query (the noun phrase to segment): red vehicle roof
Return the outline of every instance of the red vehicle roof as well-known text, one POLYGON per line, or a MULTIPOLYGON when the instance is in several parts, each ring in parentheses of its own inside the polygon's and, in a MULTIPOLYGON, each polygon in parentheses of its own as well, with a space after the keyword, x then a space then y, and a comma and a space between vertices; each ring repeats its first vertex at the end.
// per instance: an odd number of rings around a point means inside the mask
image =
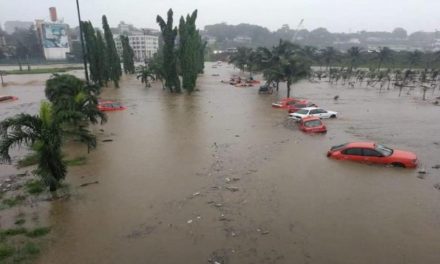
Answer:
POLYGON ((346 145, 346 147, 349 147, 354 148, 352 147, 359 148, 374 148, 376 144, 377 143, 371 142, 351 142, 346 145))

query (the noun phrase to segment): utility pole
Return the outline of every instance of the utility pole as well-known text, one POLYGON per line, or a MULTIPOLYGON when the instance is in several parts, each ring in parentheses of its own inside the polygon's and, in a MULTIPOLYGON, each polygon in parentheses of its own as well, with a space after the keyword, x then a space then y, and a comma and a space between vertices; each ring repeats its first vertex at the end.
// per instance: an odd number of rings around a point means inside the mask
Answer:
POLYGON ((83 59, 85 74, 85 76, 87 84, 89 84, 89 78, 87 64, 86 58, 86 54, 84 42, 84 39, 82 31, 82 26, 80 12, 79 4, 79 0, 76 0, 77 10, 79 25, 79 30, 81 45, 82 47, 83 59))

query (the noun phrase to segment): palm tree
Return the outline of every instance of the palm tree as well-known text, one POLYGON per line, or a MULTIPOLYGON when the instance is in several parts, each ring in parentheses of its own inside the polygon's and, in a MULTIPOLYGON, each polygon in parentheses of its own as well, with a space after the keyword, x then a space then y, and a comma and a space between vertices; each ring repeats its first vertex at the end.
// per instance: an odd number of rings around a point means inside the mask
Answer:
POLYGON ((141 80, 142 83, 145 83, 145 87, 151 87, 150 81, 149 81, 150 79, 154 81, 155 80, 155 76, 153 72, 150 68, 149 66, 145 66, 141 65, 136 70, 137 75, 136 78, 141 80))
POLYGON ((234 53, 230 56, 229 63, 233 64, 243 72, 245 71, 245 68, 249 62, 249 57, 251 53, 252 49, 251 48, 243 47, 238 47, 237 50, 238 51, 234 53))
POLYGON ((55 74, 50 79, 46 81, 46 86, 45 93, 47 98, 53 105, 54 112, 67 111, 72 111, 81 112, 85 117, 83 121, 88 121, 94 124, 98 123, 100 119, 101 123, 103 123, 107 120, 106 115, 97 109, 98 103, 98 96, 100 92, 100 87, 96 85, 87 85, 80 79, 72 75, 67 74, 59 75, 55 74))
POLYGON ((378 49, 380 50, 378 51, 374 51, 375 55, 376 53, 376 58, 379 61, 377 70, 380 71, 382 64, 387 61, 392 59, 392 50, 387 47, 382 47, 378 49))
POLYGON ((329 70, 329 67, 331 67, 331 63, 337 58, 337 54, 336 50, 332 47, 328 47, 324 49, 323 48, 320 52, 320 55, 325 63, 327 71, 329 70))
POLYGON ((60 186, 60 182, 65 178, 67 171, 66 165, 62 158, 62 147, 64 136, 73 136, 87 145, 89 149, 96 147, 96 139, 89 131, 83 128, 73 131, 67 131, 63 130, 63 125, 66 121, 77 120, 83 118, 83 114, 73 111, 55 112, 52 106, 49 102, 42 102, 40 109, 39 115, 19 114, 13 117, 6 119, 0 123, 0 160, 8 162, 12 162, 9 152, 12 148, 23 145, 27 145, 36 151, 38 162, 36 173, 40 176, 52 192, 56 191, 60 186))
POLYGON ((279 66, 280 72, 284 79, 287 83, 287 97, 290 98, 291 89, 291 85, 302 79, 306 77, 310 74, 311 70, 311 66, 309 61, 304 55, 302 49, 298 46, 289 42, 280 42, 280 51, 283 53, 279 61, 279 66))
POLYGON ((415 51, 408 53, 407 58, 408 62, 410 66, 410 70, 418 63, 421 61, 422 56, 422 52, 415 50, 415 51))
POLYGON ((355 67, 357 66, 357 62, 360 60, 361 54, 361 50, 363 50, 359 47, 354 46, 349 49, 348 49, 347 53, 350 59, 350 65, 349 72, 351 73, 353 69, 353 67, 355 67))

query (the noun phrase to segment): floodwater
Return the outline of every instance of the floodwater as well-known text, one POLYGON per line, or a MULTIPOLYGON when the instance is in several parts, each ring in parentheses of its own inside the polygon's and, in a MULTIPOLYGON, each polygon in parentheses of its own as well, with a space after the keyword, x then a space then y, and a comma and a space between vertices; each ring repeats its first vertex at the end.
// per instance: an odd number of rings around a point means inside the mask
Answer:
MULTIPOLYGON (((440 108, 420 99, 421 95, 415 90, 398 98, 398 92, 361 87, 331 86, 327 83, 302 82, 293 86, 293 95, 310 99, 318 105, 340 113, 340 119, 325 121, 329 131, 326 135, 311 136, 302 133, 286 119, 286 111, 271 108, 270 103, 286 94, 283 86, 278 95, 257 95, 257 88, 237 88, 219 82, 237 71, 227 64, 214 69, 207 63, 206 74, 199 79, 199 91, 191 95, 176 95, 163 91, 159 83, 146 89, 133 77, 124 79, 120 89, 105 89, 101 98, 120 100, 129 108, 125 111, 109 113, 109 123, 93 128, 100 141, 97 149, 87 155, 84 147, 69 146, 69 151, 89 157, 86 165, 70 168, 67 180, 72 186, 71 199, 52 202, 47 221, 53 227, 51 243, 36 262, 41 263, 316 263, 385 263, 440 263, 440 191, 432 186, 440 181, 440 170, 430 169, 440 162, 439 116, 440 108), (422 180, 416 170, 397 169, 329 160, 325 155, 330 146, 354 140, 375 140, 390 146, 415 151, 427 173, 422 180), (100 183, 80 188, 80 184, 95 181, 100 183), (332 100, 338 94, 339 100, 332 100)), ((2 89, 2 93, 18 95, 20 100, 0 107, 2 118, 18 111, 36 111, 43 96, 43 83, 40 79, 33 85, 12 85, 2 89)))

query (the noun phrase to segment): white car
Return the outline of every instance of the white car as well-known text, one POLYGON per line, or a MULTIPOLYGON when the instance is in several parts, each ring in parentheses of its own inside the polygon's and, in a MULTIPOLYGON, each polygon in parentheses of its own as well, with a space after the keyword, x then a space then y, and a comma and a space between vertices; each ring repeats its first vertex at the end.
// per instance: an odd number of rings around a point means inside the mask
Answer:
POLYGON ((293 113, 289 113, 289 118, 293 119, 298 121, 305 117, 309 116, 313 116, 318 117, 322 119, 329 118, 336 118, 338 114, 337 112, 325 110, 321 108, 315 107, 308 107, 299 110, 293 113))

